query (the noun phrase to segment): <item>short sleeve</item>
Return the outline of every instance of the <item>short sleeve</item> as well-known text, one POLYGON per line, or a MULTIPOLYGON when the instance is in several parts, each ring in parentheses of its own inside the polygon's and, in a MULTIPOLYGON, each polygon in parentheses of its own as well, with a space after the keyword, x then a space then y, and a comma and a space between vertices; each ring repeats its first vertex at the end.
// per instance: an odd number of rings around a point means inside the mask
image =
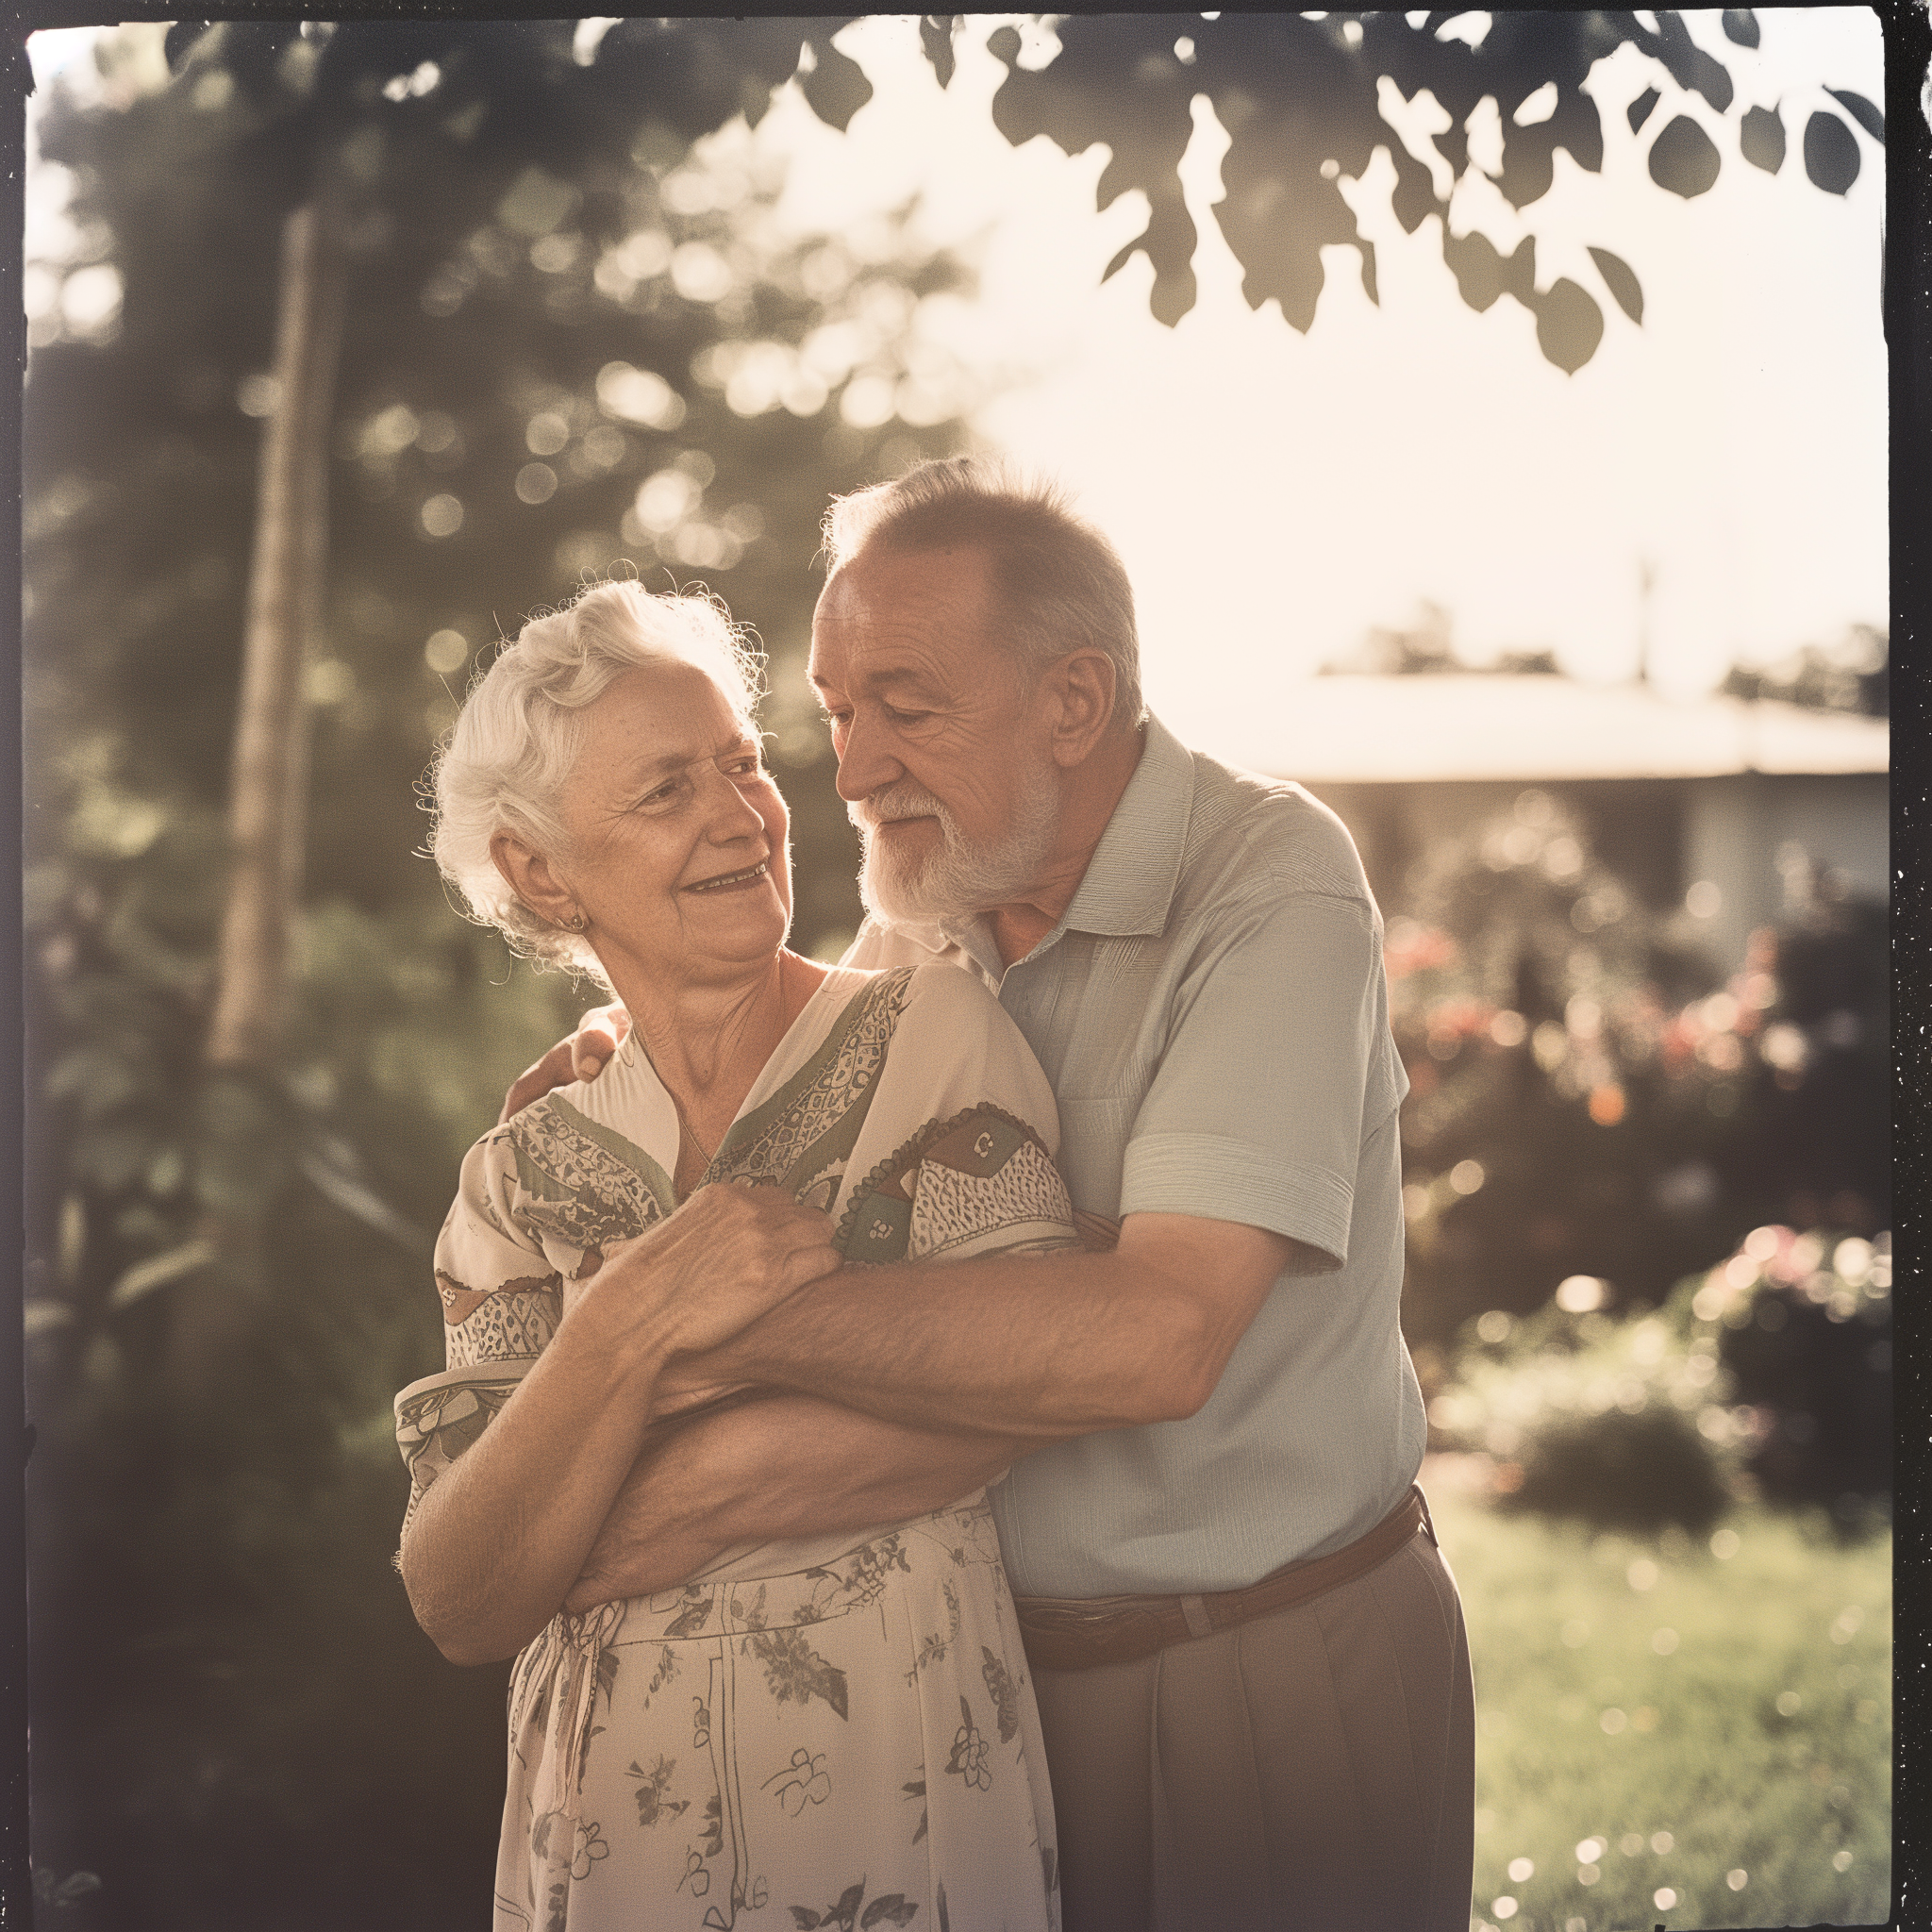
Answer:
POLYGON ((582 1261, 579 1250, 564 1251, 528 1228, 519 1211, 519 1162, 516 1139, 509 1128, 498 1128, 475 1144, 463 1161, 458 1192, 436 1242, 433 1272, 444 1323, 445 1372, 412 1383, 394 1398, 398 1446, 411 1475, 410 1512, 430 1483, 483 1432, 553 1335, 560 1316, 562 1279, 582 1261))
POLYGON ((1320 1249, 1335 1267, 1346 1262, 1356 1177, 1365 1135, 1400 1103, 1401 1084, 1389 1044, 1380 936, 1372 905, 1353 896, 1293 891, 1257 898, 1234 913, 1207 945, 1182 985, 1160 1063, 1135 1119, 1124 1161, 1120 1211, 1180 1213, 1263 1227, 1320 1249))
POLYGON ((914 969, 851 1171, 860 1178, 848 1191, 836 1224, 835 1243, 851 1261, 920 1260, 1072 1245, 1077 1241, 1068 1192, 1054 1162, 1059 1130, 1052 1091, 1024 1039, 990 991, 973 974, 946 963, 914 969))

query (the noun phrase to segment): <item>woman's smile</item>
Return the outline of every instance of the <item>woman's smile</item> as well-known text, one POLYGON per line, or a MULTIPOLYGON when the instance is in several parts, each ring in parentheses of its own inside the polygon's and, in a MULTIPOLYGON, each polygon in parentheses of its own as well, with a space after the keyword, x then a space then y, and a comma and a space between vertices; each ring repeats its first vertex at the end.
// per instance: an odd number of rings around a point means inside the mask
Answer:
POLYGON ((768 858, 749 867, 699 881, 683 888, 684 891, 700 893, 737 891, 756 885, 769 876, 770 862, 768 858))

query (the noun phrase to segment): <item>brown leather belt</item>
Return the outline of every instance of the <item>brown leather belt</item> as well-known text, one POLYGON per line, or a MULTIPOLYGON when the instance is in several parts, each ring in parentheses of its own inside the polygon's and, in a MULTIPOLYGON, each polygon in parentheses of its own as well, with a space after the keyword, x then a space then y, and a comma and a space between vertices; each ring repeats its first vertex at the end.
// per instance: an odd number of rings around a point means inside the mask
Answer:
POLYGON ((1420 1529, 1435 1537, 1421 1489, 1413 1485, 1400 1506, 1357 1541, 1322 1557, 1288 1564, 1245 1589, 1182 1596, 1124 1595, 1090 1599, 1016 1598, 1015 1607, 1027 1657, 1036 1670, 1074 1671, 1142 1658, 1173 1644, 1206 1636, 1308 1601, 1372 1570, 1405 1546, 1420 1529))

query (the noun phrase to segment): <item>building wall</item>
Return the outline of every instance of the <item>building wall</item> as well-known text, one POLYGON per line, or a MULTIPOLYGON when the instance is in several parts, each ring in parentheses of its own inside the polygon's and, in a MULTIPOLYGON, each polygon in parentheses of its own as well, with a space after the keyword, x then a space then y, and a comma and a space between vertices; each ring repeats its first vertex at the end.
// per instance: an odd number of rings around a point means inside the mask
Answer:
MULTIPOLYGON (((1786 907, 1780 849, 1800 845, 1818 865, 1838 871, 1860 895, 1886 898, 1889 874, 1889 781, 1883 773, 1810 775, 1740 774, 1703 779, 1644 779, 1553 782, 1539 786, 1578 814, 1598 858, 1657 913, 1679 908, 1690 885, 1706 880, 1719 888, 1719 908, 1696 927, 1720 970, 1736 968, 1753 927, 1776 921, 1786 907)), ((1307 788, 1340 815, 1356 839, 1377 900, 1390 916, 1410 908, 1409 876, 1417 861, 1440 840, 1467 836, 1511 807, 1527 786, 1516 781, 1443 781, 1410 784, 1322 784, 1307 788)))
POLYGON ((1890 854, 1889 780, 1885 774, 1778 775, 1752 774, 1684 782, 1684 864, 1686 885, 1706 879, 1719 888, 1721 903, 1710 923, 1713 948, 1723 959, 1740 958, 1751 928, 1775 922, 1786 908, 1786 883, 1779 858, 1789 846, 1801 848, 1816 867, 1838 872, 1858 896, 1889 899, 1890 854))

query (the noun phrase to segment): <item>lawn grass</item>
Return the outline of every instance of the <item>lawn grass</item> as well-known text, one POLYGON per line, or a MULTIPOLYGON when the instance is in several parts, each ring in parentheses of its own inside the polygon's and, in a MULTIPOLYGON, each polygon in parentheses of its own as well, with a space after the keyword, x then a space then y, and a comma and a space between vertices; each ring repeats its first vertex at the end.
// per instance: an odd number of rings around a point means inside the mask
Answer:
POLYGON ((1690 1928, 1885 1924, 1890 1897, 1890 1545, 1884 1535, 1847 1547, 1832 1541, 1825 1520, 1752 1507, 1727 1519, 1736 1552, 1725 1557, 1681 1533, 1640 1539, 1528 1516, 1507 1516, 1444 1479, 1430 1489, 1431 1507, 1462 1594, 1471 1635, 1478 1716, 1474 1926, 1511 1932, 1690 1932, 1690 1928))

